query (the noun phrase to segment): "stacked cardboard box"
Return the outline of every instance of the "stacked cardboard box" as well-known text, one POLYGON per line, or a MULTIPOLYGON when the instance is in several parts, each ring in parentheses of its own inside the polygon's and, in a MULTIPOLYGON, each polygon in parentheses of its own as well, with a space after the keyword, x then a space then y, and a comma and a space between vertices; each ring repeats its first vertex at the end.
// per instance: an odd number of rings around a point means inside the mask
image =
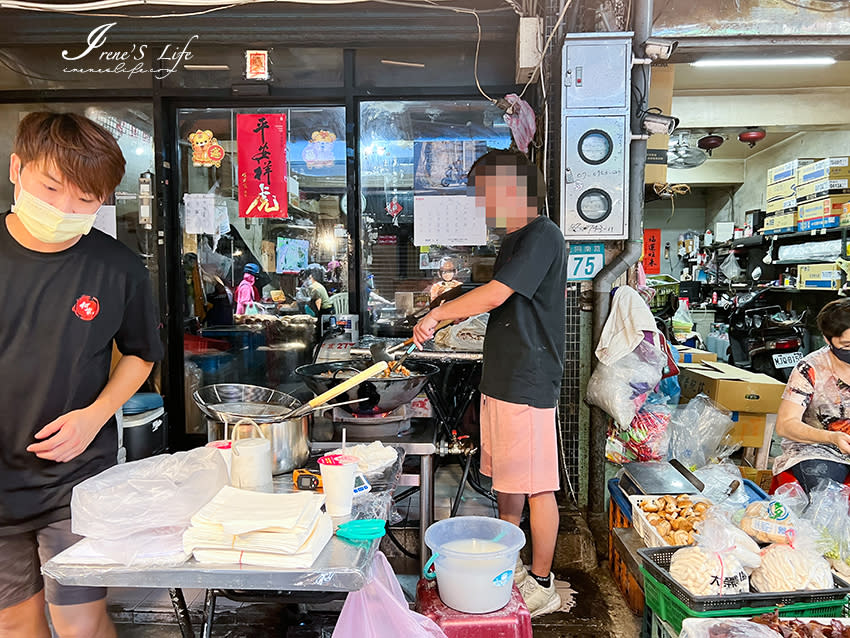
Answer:
POLYGON ((842 272, 834 262, 829 263, 815 264, 802 264, 798 266, 797 289, 825 289, 836 290, 841 286, 842 272))
POLYGON ((774 234, 796 230, 797 220, 788 216, 797 210, 797 183, 799 171, 804 167, 816 161, 814 158, 799 158, 772 168, 767 171, 766 198, 766 204, 765 208, 767 215, 762 231, 765 234, 774 234))
POLYGON ((758 448, 763 445, 765 428, 768 417, 778 410, 785 384, 766 375, 743 370, 724 363, 704 361, 698 364, 679 363, 680 371, 681 400, 684 404, 699 393, 705 393, 716 403, 732 412, 732 419, 736 426, 732 429, 733 438, 742 441, 744 447, 758 448))
POLYGON ((798 220, 798 230, 804 231, 825 228, 837 227, 841 222, 840 208, 845 202, 850 201, 850 156, 838 156, 823 159, 806 165, 798 170, 796 195, 798 206, 798 210, 802 211, 798 220))

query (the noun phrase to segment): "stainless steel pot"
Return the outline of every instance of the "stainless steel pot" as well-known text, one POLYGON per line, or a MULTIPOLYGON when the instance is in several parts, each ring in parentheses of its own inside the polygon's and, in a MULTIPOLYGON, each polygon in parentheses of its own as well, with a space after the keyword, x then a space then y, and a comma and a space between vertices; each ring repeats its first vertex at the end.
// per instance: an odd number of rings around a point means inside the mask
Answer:
MULTIPOLYGON (((274 475, 287 473, 304 466, 309 456, 308 434, 310 415, 284 421, 257 423, 264 437, 270 441, 273 458, 272 471, 274 475)), ((252 424, 246 423, 235 426, 228 422, 226 434, 224 423, 210 418, 207 422, 208 441, 215 441, 230 438, 237 440, 241 438, 253 438, 258 436, 252 424)))
POLYGON ((207 426, 208 440, 212 441, 230 438, 247 438, 258 435, 249 421, 237 427, 235 433, 231 433, 231 428, 242 419, 249 419, 258 425, 264 437, 270 440, 273 457, 273 474, 283 474, 304 466, 309 456, 308 434, 310 415, 292 419, 281 419, 282 415, 301 405, 294 397, 272 389, 243 384, 217 384, 200 388, 193 396, 200 409, 208 416, 207 426))

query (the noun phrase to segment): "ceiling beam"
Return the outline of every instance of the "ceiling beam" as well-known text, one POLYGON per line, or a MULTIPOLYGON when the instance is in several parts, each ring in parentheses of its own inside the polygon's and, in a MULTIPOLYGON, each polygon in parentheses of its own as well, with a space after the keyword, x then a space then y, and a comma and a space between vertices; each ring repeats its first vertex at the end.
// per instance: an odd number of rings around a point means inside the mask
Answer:
POLYGON ((690 169, 674 169, 668 167, 667 178, 670 184, 684 183, 692 187, 701 186, 710 186, 740 184, 744 182, 745 174, 745 159, 710 159, 698 167, 690 169))

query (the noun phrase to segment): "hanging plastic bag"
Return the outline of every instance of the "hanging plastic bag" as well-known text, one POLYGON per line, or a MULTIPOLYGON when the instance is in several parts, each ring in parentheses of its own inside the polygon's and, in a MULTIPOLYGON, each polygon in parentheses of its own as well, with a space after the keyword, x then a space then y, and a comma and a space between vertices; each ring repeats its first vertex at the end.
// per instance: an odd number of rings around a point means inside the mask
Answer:
POLYGON ((83 536, 112 540, 159 528, 187 527, 192 516, 228 483, 227 468, 219 450, 210 448, 197 448, 186 452, 162 455, 114 466, 86 480, 74 487, 71 500, 72 531, 83 536))
POLYGON ((731 281, 740 276, 743 272, 739 265, 736 257, 734 253, 730 252, 729 254, 720 266, 720 271, 731 281))
POLYGON ((675 411, 670 422, 670 438, 669 455, 671 459, 676 459, 692 470, 707 465, 725 436, 733 427, 731 413, 721 408, 703 394, 698 394, 683 407, 675 411))
POLYGON ((446 638, 445 634, 436 623, 429 618, 410 610, 397 579, 383 553, 378 551, 373 559, 371 578, 361 590, 349 592, 331 638, 446 638))
POLYGON ((621 426, 631 424, 637 412, 644 404, 648 395, 659 383, 666 360, 666 355, 648 342, 642 341, 632 352, 617 360, 615 364, 609 366, 600 362, 592 374, 587 386, 586 397, 588 402, 604 410, 621 426))
POLYGON ((690 312, 688 306, 687 300, 680 299, 677 309, 672 318, 672 329, 675 334, 682 334, 689 333, 692 331, 694 323, 690 312))

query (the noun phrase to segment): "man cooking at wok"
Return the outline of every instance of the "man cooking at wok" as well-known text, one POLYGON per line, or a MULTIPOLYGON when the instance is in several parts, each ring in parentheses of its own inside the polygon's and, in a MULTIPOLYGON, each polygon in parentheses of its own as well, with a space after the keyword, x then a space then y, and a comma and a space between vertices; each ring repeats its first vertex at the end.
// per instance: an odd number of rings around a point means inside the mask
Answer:
POLYGON ((494 267, 492 281, 432 310, 414 327, 414 341, 420 346, 433 336, 437 323, 490 312, 485 339, 481 386, 481 471, 492 478, 501 519, 519 525, 526 497, 529 503, 533 560, 528 570, 518 561, 514 577, 533 617, 560 609, 561 603, 551 570, 559 522, 555 493, 559 488, 555 413, 562 379, 565 330, 566 249, 562 231, 545 215, 540 214, 547 193, 540 170, 519 152, 496 150, 485 154, 472 165, 467 179, 477 206, 485 208, 488 226, 507 230, 494 267))

